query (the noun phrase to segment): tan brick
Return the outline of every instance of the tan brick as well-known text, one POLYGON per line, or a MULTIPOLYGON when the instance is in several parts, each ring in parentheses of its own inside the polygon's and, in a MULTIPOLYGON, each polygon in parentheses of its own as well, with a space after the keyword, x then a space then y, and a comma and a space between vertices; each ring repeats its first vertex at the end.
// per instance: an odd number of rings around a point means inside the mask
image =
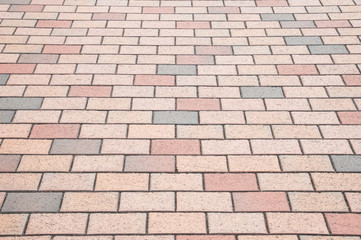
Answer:
POLYGON ((80 213, 64 214, 60 214, 56 213, 54 214, 32 214, 27 227, 26 234, 81 234, 85 234, 87 219, 88 215, 80 213))
POLYGON ((72 161, 72 156, 60 155, 54 155, 50 156, 42 155, 24 155, 21 160, 21 161, 17 170, 19 172, 67 172, 71 169, 70 168, 72 161))
POLYGON ((104 211, 109 212, 113 212, 117 211, 119 195, 118 193, 110 192, 98 193, 100 192, 90 193, 68 192, 64 195, 62 203, 61 212, 99 212, 104 211))
POLYGON ((148 232, 152 234, 163 233, 161 234, 168 233, 206 233, 206 221, 204 213, 149 213, 149 223, 148 228, 149 228, 148 232))
POLYGON ((171 191, 196 191, 203 190, 202 181, 202 175, 200 174, 184 174, 180 173, 182 174, 152 174, 151 179, 151 184, 150 189, 153 191, 162 191, 166 190, 171 191))
POLYGON ((144 192, 121 192, 121 198, 120 202, 119 211, 174 211, 175 207, 175 194, 171 192, 148 192, 150 193, 144 192))
POLYGON ((200 211, 202 212, 209 211, 213 212, 214 211, 230 212, 233 211, 231 197, 230 193, 214 192, 177 192, 177 211, 187 211, 196 212, 200 211))
POLYGON ((41 174, 20 173, 4 173, 0 174, 0 186, 1 186, 0 190, 3 191, 36 191, 40 182, 41 174))
POLYGON ((177 170, 180 172, 227 172, 227 161, 225 156, 177 156, 177 170))
POLYGON ((143 174, 123 173, 98 173, 95 188, 96 191, 148 191, 149 174, 143 174))

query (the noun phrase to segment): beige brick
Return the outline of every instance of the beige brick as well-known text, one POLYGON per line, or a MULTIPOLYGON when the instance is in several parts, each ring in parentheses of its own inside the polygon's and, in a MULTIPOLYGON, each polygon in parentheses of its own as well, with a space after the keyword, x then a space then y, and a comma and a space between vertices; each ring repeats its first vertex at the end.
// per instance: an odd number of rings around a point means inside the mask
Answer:
POLYGON ((143 174, 123 173, 98 173, 95 188, 96 191, 148 191, 149 174, 143 174))
POLYGON ((180 172, 227 172, 227 161, 225 156, 177 156, 177 170, 180 172))
POLYGON ((149 213, 149 221, 148 230, 150 234, 165 233, 206 233, 206 221, 204 213, 149 213))
POLYGON ((104 211, 109 212, 113 212, 117 211, 119 195, 118 193, 108 192, 101 193, 97 192, 93 193, 77 192, 68 192, 64 195, 62 203, 61 212, 99 212, 104 211))
POLYGON ((230 212, 233 211, 232 206, 232 202, 230 193, 212 192, 177 192, 177 211, 187 211, 196 212, 200 211, 202 212, 209 211, 213 212, 214 211, 230 212))
POLYGON ((175 207, 175 194, 171 192, 148 192, 150 193, 142 192, 121 192, 121 198, 120 202, 119 211, 174 211, 175 207))
POLYGON ((200 174, 152 174, 151 179, 151 184, 150 189, 153 191, 162 191, 166 190, 171 191, 197 191, 203 190, 202 181, 202 175, 200 174))
POLYGON ((210 213, 209 215, 208 213, 209 231, 211 233, 253 233, 267 233, 264 217, 262 213, 210 213))

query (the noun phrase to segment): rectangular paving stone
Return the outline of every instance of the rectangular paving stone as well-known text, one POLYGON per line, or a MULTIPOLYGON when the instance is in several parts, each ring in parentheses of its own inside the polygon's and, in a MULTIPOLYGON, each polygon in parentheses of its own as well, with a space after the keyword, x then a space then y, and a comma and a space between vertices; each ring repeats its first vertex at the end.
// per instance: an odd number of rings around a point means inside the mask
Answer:
POLYGON ((60 208, 62 197, 62 193, 58 192, 52 192, 44 193, 37 192, 33 193, 8 193, 7 197, 1 211, 4 212, 57 212, 60 208))
POLYGON ((357 155, 332 155, 331 157, 334 167, 337 172, 361 172, 361 156, 357 155))
POLYGON ((188 111, 155 111, 153 114, 153 123, 158 124, 199 124, 198 119, 198 112, 188 111))
POLYGON ((323 44, 323 43, 320 37, 316 37, 312 36, 308 37, 309 36, 304 36, 300 37, 296 36, 288 36, 290 37, 285 37, 286 44, 289 45, 314 45, 323 44))
POLYGON ((13 118, 13 117, 15 113, 15 111, 0 111, 0 123, 10 123, 13 118))
POLYGON ((293 15, 294 14, 261 14, 261 17, 263 21, 294 21, 295 19, 293 15))
POLYGON ((284 98, 283 92, 281 87, 241 87, 241 92, 242 98, 284 98))
POLYGON ((317 46, 309 46, 309 51, 310 49, 311 54, 347 54, 349 53, 345 45, 321 45, 317 46))
POLYGON ((314 28, 316 27, 313 21, 283 21, 279 23, 281 23, 281 27, 284 28, 314 28))
POLYGON ((51 154, 98 154, 100 149, 101 144, 101 140, 79 140, 59 139, 55 139, 53 143, 52 147, 50 151, 51 154))
POLYGON ((196 66, 194 65, 158 65, 158 68, 157 73, 163 75, 196 75, 196 66))
POLYGON ((44 98, 0 98, 0 109, 6 109, 4 110, 10 109, 8 110, 17 109, 40 109, 43 99, 44 98))
POLYGON ((15 5, 24 4, 28 4, 32 1, 30 0, 0 0, 0 4, 10 4, 15 5))
POLYGON ((0 85, 5 85, 9 77, 9 75, 7 74, 0 74, 0 85))
POLYGON ((19 163, 21 156, 19 155, 0 155, 0 172, 15 172, 16 169, 19 163))
POLYGON ((139 156, 127 156, 125 160, 125 166, 124 171, 127 172, 174 172, 175 170, 175 157, 173 156, 151 156, 141 155, 139 156))

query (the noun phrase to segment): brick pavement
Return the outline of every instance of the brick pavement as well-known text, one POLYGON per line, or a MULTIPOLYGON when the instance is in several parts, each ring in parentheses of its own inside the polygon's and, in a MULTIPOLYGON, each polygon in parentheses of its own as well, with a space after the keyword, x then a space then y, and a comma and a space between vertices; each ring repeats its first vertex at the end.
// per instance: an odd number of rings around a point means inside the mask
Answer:
POLYGON ((361 74, 361 0, 80 0, 0 0, 0 239, 5 240, 360 240, 361 230, 361 74))

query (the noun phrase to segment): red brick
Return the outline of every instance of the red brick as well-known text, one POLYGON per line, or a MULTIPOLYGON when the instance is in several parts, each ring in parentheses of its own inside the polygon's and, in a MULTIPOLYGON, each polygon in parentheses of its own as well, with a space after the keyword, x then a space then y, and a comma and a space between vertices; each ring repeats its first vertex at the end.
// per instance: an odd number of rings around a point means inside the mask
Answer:
POLYGON ((70 28, 72 21, 67 21, 49 20, 39 20, 36 26, 36 27, 45 28, 70 28))
POLYGON ((150 13, 154 14, 167 13, 174 13, 174 7, 143 7, 143 14, 150 13))
POLYGON ((337 113, 342 124, 361 124, 361 112, 339 112, 337 113))
POLYGON ((188 99, 178 99, 177 102, 177 110, 220 110, 220 103, 218 99, 204 99, 206 98, 201 99, 193 98, 195 99, 190 98, 188 99))
POLYGON ((152 142, 152 146, 151 153, 154 154, 171 154, 175 155, 182 154, 200 154, 200 144, 198 140, 153 140, 152 142))
POLYGON ((20 73, 18 74, 29 73, 33 73, 35 68, 35 64, 0 64, 0 73, 9 74, 20 73))
POLYGON ((353 86, 361 86, 361 75, 343 75, 343 80, 345 81, 346 85, 353 86))
POLYGON ((277 68, 280 75, 317 75, 318 73, 316 68, 315 65, 278 65, 277 68))
POLYGON ((290 211, 290 209, 286 195, 284 192, 249 192, 245 193, 235 193, 233 194, 235 209, 235 211, 248 212, 253 212, 253 211, 257 212, 262 211, 260 212, 283 211, 290 211))
POLYGON ((204 174, 205 190, 208 191, 257 191, 258 189, 257 182, 255 174, 239 174, 228 173, 224 174, 204 174))
POLYGON ((45 45, 43 51, 43 53, 61 54, 76 54, 80 53, 81 46, 73 45, 69 46, 65 45, 45 45))
POLYGON ((71 97, 110 97, 112 87, 108 86, 72 86, 70 89, 68 96, 71 97))
POLYGON ((345 235, 361 235, 361 215, 359 214, 326 214, 326 219, 330 228, 332 234, 345 235))
POLYGON ((34 125, 34 126, 31 133, 30 138, 77 138, 80 126, 79 124, 44 124, 40 125, 34 125))

